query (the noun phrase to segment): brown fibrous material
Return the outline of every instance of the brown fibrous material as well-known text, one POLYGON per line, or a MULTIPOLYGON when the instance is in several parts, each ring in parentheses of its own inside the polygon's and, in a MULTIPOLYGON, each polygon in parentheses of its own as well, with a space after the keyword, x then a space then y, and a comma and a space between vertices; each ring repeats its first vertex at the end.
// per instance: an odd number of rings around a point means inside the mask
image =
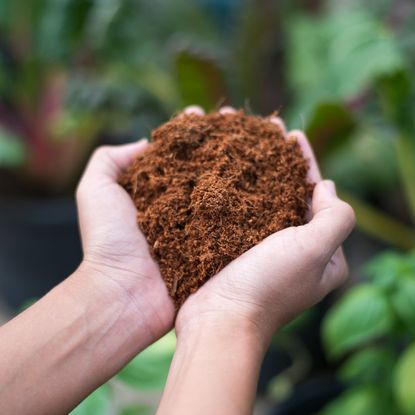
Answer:
POLYGON ((131 196, 137 209, 137 221, 149 244, 152 256, 158 263, 169 293, 178 308, 186 298, 233 260, 270 235, 287 227, 304 225, 313 186, 307 179, 308 165, 296 140, 287 140, 279 126, 271 122, 269 118, 246 115, 242 110, 234 114, 183 115, 173 119, 152 132, 152 145, 136 158, 119 180, 131 196))

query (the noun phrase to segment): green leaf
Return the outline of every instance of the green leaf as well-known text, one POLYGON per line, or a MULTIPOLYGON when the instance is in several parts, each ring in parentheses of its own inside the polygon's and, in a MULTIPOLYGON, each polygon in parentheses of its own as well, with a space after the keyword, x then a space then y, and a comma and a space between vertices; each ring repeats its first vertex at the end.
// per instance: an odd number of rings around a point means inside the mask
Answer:
POLYGON ((305 16, 299 16, 288 22, 287 28, 288 36, 288 79, 297 96, 297 107, 294 111, 297 115, 301 114, 307 120, 314 105, 321 100, 351 100, 375 84, 376 80, 383 76, 395 73, 405 66, 404 60, 398 44, 392 33, 387 27, 365 11, 357 9, 337 10, 325 14, 320 18, 305 16))
POLYGON ((321 102, 314 108, 307 126, 306 131, 307 136, 312 144, 315 152, 323 159, 327 154, 340 147, 345 142, 352 132, 355 126, 355 122, 351 113, 345 106, 334 102, 321 102))
POLYGON ((387 334, 392 327, 394 322, 392 313, 388 302, 383 293, 378 287, 368 284, 362 284, 354 288, 339 301, 329 312, 326 316, 323 322, 322 330, 323 340, 330 355, 334 357, 338 357, 356 347, 381 336, 387 334))
POLYGON ((402 254, 398 252, 390 251, 385 252, 385 253, 378 255, 367 264, 364 268, 364 272, 379 286, 389 291, 395 289, 398 279, 404 277, 409 277, 415 275, 415 257, 411 254, 402 254))
POLYGON ((398 361, 395 369, 394 378, 394 391, 399 406, 405 414, 411 415, 415 414, 415 343, 412 343, 412 345, 406 349, 398 361))
POLYGON ((324 408, 321 415, 367 415, 371 414, 375 415, 390 415, 396 412, 391 412, 391 405, 389 401, 383 397, 379 391, 372 387, 367 387, 355 388, 345 393, 324 408))
POLYGON ((391 303, 397 315, 406 325, 408 330, 415 333, 415 271, 411 277, 403 278, 399 280, 396 290, 391 294, 391 303))
POLYGON ((70 414, 73 415, 91 415, 95 414, 104 415, 110 415, 111 393, 110 387, 106 383, 99 388, 92 393, 73 410, 70 414))
POLYGON ((122 381, 135 388, 144 390, 151 389, 162 390, 165 384, 175 349, 176 340, 174 332, 170 332, 165 336, 142 352, 127 365, 116 377, 122 381))
POLYGON ((199 105, 207 110, 211 110, 226 97, 226 89, 222 71, 216 62, 211 58, 197 54, 187 50, 183 50, 176 55, 175 67, 177 78, 178 87, 182 98, 182 105, 185 106, 194 104, 199 105))
POLYGON ((340 96, 347 99, 355 96, 379 77, 383 75, 393 73, 403 67, 403 59, 397 43, 390 31, 378 21, 363 12, 352 12, 348 13, 342 13, 330 22, 333 35, 329 47, 329 60, 338 82, 338 91, 340 96))
POLYGON ((364 382, 366 383, 377 382, 385 380, 389 381, 391 371, 392 371, 394 363, 394 357, 389 350, 381 347, 374 347, 362 350, 354 354, 344 362, 339 371, 341 379, 352 382, 364 382))
POLYGON ((12 133, 4 128, 0 126, 0 167, 18 167, 22 165, 25 159, 26 155, 26 150, 22 138, 12 133))

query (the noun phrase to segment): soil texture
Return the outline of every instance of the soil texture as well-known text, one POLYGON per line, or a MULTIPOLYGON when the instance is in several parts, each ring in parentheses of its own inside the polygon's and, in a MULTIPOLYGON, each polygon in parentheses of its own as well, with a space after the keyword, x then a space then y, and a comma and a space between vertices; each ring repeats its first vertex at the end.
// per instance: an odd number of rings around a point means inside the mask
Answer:
POLYGON ((121 185, 128 191, 137 209, 137 221, 149 244, 153 258, 158 262, 162 277, 176 306, 180 307, 189 295, 195 291, 232 261, 268 236, 287 227, 305 224, 313 186, 307 179, 308 163, 295 140, 287 141, 279 127, 266 118, 251 116, 240 111, 234 114, 183 115, 173 119, 152 132, 152 144, 144 153, 138 156, 120 179, 121 185))

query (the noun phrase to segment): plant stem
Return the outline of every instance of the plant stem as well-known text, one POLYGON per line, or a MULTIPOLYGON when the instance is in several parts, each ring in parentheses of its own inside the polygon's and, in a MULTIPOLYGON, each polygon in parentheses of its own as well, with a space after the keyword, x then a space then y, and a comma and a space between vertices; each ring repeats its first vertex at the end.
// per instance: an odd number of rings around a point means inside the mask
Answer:
POLYGON ((375 237, 396 247, 403 250, 409 250, 415 247, 415 232, 409 227, 384 213, 369 205, 349 193, 339 189, 338 193, 340 197, 351 205, 355 211, 357 222, 357 227, 370 235, 375 237))

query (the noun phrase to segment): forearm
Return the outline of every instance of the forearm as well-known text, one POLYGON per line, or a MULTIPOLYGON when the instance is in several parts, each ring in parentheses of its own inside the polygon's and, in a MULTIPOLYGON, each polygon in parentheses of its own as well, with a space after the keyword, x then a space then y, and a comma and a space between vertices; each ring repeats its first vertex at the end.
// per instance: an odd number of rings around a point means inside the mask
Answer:
POLYGON ((171 367, 167 383, 157 415, 215 414, 240 415, 251 414, 255 397, 258 374, 265 350, 264 346, 252 332, 249 327, 238 327, 231 324, 224 324, 207 328, 202 326, 196 329, 183 332, 178 336, 177 349, 171 367))
POLYGON ((29 414, 60 414, 67 413, 89 393, 112 376, 136 354, 154 340, 144 325, 140 327, 140 321, 146 321, 140 314, 139 306, 133 308, 127 299, 111 293, 109 285, 99 283, 100 275, 90 275, 89 271, 82 268, 27 310, 0 328, 0 405, 4 413, 29 414))

